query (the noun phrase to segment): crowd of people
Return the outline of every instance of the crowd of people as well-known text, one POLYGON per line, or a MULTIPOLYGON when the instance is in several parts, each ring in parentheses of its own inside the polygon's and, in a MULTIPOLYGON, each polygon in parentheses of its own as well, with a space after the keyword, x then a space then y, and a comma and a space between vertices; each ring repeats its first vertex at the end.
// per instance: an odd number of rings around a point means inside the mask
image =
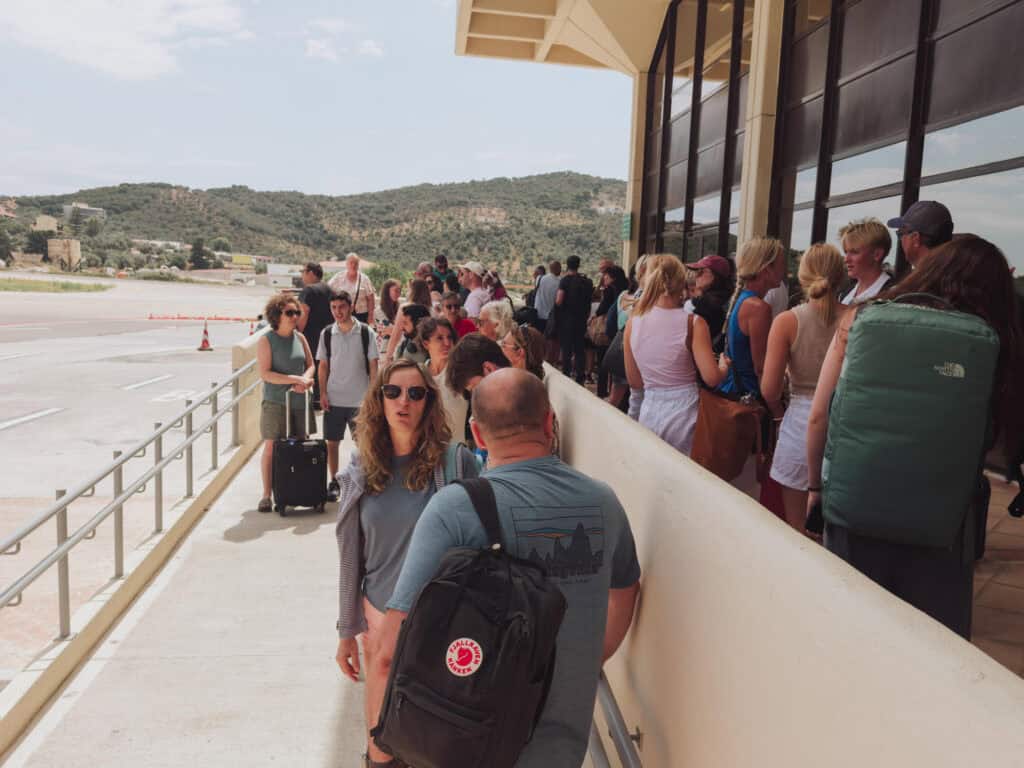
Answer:
MULTIPOLYGON (((558 428, 543 385, 545 362, 553 364, 684 454, 694 452, 708 396, 743 404, 763 415, 756 441, 739 447, 741 469, 729 481, 891 591, 969 637, 971 584, 978 527, 984 533, 983 506, 973 494, 955 542, 940 548, 874 538, 833 521, 812 525, 821 503, 830 406, 844 367, 863 364, 847 354, 848 341, 864 308, 892 300, 964 313, 982 319, 998 336, 999 355, 991 383, 990 447, 1000 440, 1018 457, 1024 412, 1014 393, 1024 392, 1023 339, 1011 268, 998 248, 976 235, 955 234, 950 212, 938 202, 919 202, 887 225, 873 218, 851 222, 839 229, 837 244, 815 243, 800 256, 792 289, 784 281, 789 251, 779 240, 758 236, 740 245, 734 259, 712 254, 688 265, 672 254, 645 254, 628 273, 609 260, 600 262, 595 285, 576 256, 537 267, 525 305, 516 307, 496 272, 473 260, 450 269, 445 256, 420 264, 406 287, 389 279, 377 295, 354 254, 328 285, 318 264, 306 265, 301 294, 274 296, 265 309, 270 331, 258 341, 258 360, 265 386, 260 428, 264 442, 262 511, 270 511, 272 447, 291 423, 298 434, 316 431, 315 419, 303 420, 303 393, 310 393, 322 409, 330 466, 330 498, 340 501, 337 532, 341 565, 338 664, 353 681, 365 672, 367 724, 376 723, 400 622, 446 548, 484 543, 464 492, 447 484, 483 473, 495 484, 500 519, 513 534, 527 524, 530 510, 544 507, 570 525, 583 508, 601 507, 605 519, 603 560, 589 577, 560 580, 569 602, 549 704, 520 765, 579 765, 585 753, 597 674, 629 628, 640 575, 628 522, 610 488, 566 466, 558 459, 558 428), (899 280, 885 262, 892 246, 893 229, 911 270, 899 280), (338 446, 347 428, 357 444, 348 468, 338 467, 338 446)), ((368 738, 367 765, 399 765, 368 738)), ((885 399, 869 405, 885 425, 885 399)), ((937 420, 955 401, 932 404, 937 420)), ((529 540, 513 537, 522 558, 529 540)))

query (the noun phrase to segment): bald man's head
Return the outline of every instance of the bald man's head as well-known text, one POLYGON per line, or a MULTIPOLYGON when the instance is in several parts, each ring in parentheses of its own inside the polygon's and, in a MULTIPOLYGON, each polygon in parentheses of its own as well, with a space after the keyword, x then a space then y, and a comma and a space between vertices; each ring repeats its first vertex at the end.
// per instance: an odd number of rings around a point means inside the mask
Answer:
POLYGON ((481 433, 490 440, 498 440, 529 432, 543 432, 551 408, 546 389, 540 379, 525 370, 513 368, 503 368, 486 377, 474 388, 472 398, 472 415, 481 433))

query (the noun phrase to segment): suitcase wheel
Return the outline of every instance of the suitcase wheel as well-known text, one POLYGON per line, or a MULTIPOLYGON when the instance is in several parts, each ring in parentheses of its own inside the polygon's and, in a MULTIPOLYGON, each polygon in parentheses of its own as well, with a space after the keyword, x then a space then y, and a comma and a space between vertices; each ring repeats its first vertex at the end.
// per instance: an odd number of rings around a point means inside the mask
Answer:
POLYGON ((319 514, 324 514, 326 511, 326 507, 324 503, 320 503, 315 509, 315 511, 319 514))
POLYGON ((286 507, 283 505, 275 505, 275 511, 282 517, 286 517, 286 507))

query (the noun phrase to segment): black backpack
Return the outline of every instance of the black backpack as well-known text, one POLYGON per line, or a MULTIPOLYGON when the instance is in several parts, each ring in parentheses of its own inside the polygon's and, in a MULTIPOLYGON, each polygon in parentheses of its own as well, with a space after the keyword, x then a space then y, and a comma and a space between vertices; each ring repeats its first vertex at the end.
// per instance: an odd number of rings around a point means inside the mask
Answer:
POLYGON ((486 479, 457 480, 467 492, 491 543, 487 549, 455 548, 447 552, 432 580, 423 587, 400 630, 378 725, 370 733, 379 747, 415 768, 509 768, 514 765, 541 717, 555 666, 556 638, 567 604, 560 590, 547 580, 542 565, 510 555, 503 546, 493 489, 486 479))
MULTIPOLYGON (((363 352, 365 373, 369 376, 370 370, 368 353, 369 341, 369 330, 367 325, 363 323, 359 323, 362 348, 363 352)), ((324 329, 322 333, 324 341, 325 353, 325 360, 329 363, 331 355, 331 341, 333 336, 336 323, 332 323, 324 329)))

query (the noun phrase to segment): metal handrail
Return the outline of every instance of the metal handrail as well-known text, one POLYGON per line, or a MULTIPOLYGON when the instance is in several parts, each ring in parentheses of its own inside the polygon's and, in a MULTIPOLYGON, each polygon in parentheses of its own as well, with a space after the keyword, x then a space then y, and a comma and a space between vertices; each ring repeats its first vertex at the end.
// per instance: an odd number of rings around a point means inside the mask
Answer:
POLYGON ((117 469, 132 459, 144 456, 149 445, 182 422, 184 418, 208 402, 212 396, 232 384, 257 364, 255 359, 235 371, 228 380, 211 388, 205 395, 164 426, 158 429, 147 438, 124 452, 120 457, 88 479, 71 489, 53 505, 39 514, 13 534, 0 541, 0 552, 6 552, 79 498, 93 495, 96 486, 117 469))
MULTIPOLYGON (((56 503, 0 543, 0 552, 19 551, 22 540, 52 518, 56 518, 58 525, 58 545, 20 578, 0 593, 0 609, 20 605, 23 591, 55 564, 60 567, 60 638, 70 635, 69 583, 65 565, 70 551, 83 540, 93 537, 98 526, 110 516, 115 514, 115 578, 123 578, 123 530, 119 523, 124 504, 133 496, 143 491, 149 481, 155 478, 160 492, 155 504, 157 532, 162 530, 162 473, 172 463, 188 453, 190 460, 192 445, 207 432, 216 435, 217 422, 230 412, 232 416, 232 445, 238 445, 238 405, 262 383, 259 378, 241 390, 240 377, 255 367, 255 359, 241 367, 223 384, 216 384, 194 403, 187 401, 187 408, 163 427, 157 422, 155 431, 147 438, 129 450, 114 453, 115 460, 94 477, 75 487, 72 492, 58 491, 56 503), (71 535, 67 535, 67 509, 76 499, 92 495, 96 485, 110 475, 115 475, 115 497, 71 535), (130 459, 144 456, 149 444, 157 445, 156 459, 150 468, 124 488, 122 467, 130 459), (183 441, 164 455, 162 448, 163 437, 175 424, 186 423, 186 435, 183 441), (189 429, 194 411, 207 403, 211 404, 212 415, 195 430, 189 429), (217 393, 230 386, 234 397, 222 407, 217 401, 217 393)), ((185 497, 192 495, 190 488, 185 497)))
MULTIPOLYGON (((630 733, 604 672, 601 671, 598 683, 597 698, 600 703, 604 717, 609 729, 609 733, 623 768, 643 768, 637 748, 637 743, 641 740, 642 735, 638 728, 635 734, 630 733)), ((598 759, 602 756, 599 752, 598 759)))

